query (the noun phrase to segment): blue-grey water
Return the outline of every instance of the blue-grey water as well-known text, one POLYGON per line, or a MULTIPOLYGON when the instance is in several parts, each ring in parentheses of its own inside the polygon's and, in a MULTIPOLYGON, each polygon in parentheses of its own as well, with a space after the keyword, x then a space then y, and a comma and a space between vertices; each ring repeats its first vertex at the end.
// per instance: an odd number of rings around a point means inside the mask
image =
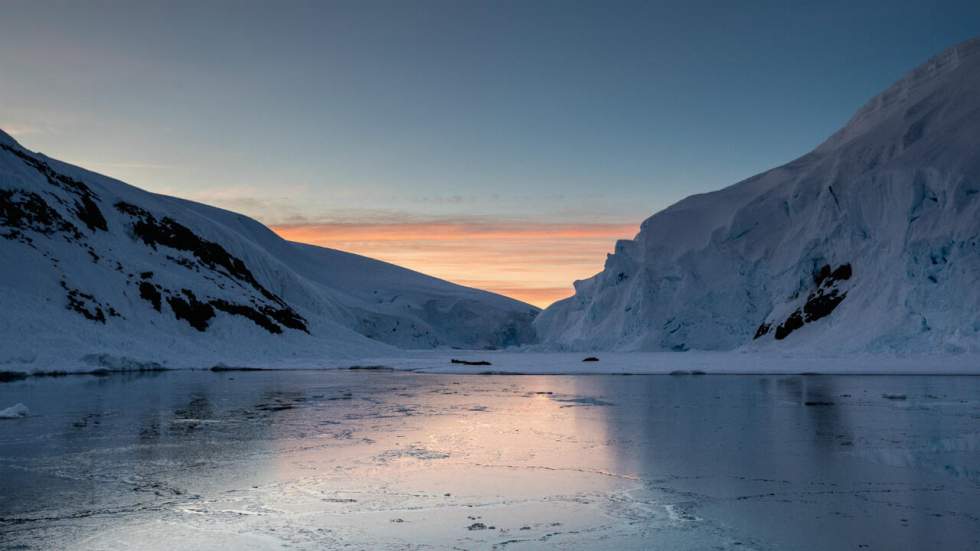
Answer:
POLYGON ((925 376, 467 376, 362 371, 288 372, 167 372, 147 375, 47 378, 0 384, 0 409, 21 402, 30 408, 30 417, 0 421, 0 549, 530 549, 980 549, 980 378, 925 376))

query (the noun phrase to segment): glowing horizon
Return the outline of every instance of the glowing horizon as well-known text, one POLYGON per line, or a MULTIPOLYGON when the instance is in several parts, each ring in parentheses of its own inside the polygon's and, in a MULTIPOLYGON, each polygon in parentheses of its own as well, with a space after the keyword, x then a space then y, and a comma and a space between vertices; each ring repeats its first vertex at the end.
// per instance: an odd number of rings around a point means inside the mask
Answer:
POLYGON ((634 237, 640 224, 614 223, 592 223, 582 224, 481 220, 454 221, 422 221, 382 223, 357 223, 353 222, 282 224, 269 226, 279 235, 288 240, 337 249, 388 262, 462 285, 491 291, 544 308, 555 301, 573 295, 573 281, 590 277, 602 270, 606 254, 613 251, 616 240, 634 237))

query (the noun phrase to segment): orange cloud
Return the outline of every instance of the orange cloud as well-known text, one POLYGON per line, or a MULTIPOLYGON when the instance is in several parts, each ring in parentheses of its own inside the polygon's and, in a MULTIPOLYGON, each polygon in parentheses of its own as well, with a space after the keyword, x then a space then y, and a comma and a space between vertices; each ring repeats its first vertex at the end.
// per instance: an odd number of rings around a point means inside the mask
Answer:
POLYGON ((454 282, 503 294, 543 307, 573 293, 571 282, 589 277, 601 270, 607 253, 612 252, 616 239, 631 238, 638 230, 638 225, 601 223, 579 224, 477 220, 404 221, 359 223, 276 224, 271 228, 285 239, 348 251, 390 262, 454 282))

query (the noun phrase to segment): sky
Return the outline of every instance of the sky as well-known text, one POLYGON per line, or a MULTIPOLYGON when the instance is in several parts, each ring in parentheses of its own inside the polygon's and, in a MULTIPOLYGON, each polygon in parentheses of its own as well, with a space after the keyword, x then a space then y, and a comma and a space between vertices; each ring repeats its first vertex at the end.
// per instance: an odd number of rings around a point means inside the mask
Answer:
POLYGON ((685 196, 720 188, 806 153, 839 127, 869 98, 942 49, 980 33, 980 1, 662 1, 632 2, 421 0, 171 2, 4 0, 0 20, 0 127, 27 147, 150 190, 212 204, 253 216, 287 238, 364 254, 464 284, 492 290, 542 306, 572 293, 572 282, 598 273, 617 239, 633 237, 643 219, 685 196))

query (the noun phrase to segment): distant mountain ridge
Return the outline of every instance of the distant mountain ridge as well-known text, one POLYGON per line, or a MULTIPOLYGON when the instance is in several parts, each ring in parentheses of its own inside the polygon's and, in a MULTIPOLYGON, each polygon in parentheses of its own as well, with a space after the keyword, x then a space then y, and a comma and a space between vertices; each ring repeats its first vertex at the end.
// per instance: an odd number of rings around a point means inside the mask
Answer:
POLYGON ((980 344, 980 39, 972 39, 940 53, 870 101, 842 128, 813 151, 793 161, 718 191, 689 197, 646 219, 635 239, 620 241, 599 275, 575 283, 576 294, 547 308, 534 323, 545 346, 560 349, 671 350, 703 349, 786 350, 821 352, 979 352, 980 344))
POLYGON ((463 287, 386 263, 338 251, 285 241, 257 222, 234 213, 176 198, 156 195, 24 149, 10 136, 0 132, 0 369, 57 369, 81 364, 134 363, 206 367, 217 362, 256 366, 293 359, 314 366, 316 361, 394 352, 399 348, 499 348, 534 342, 532 321, 538 310, 530 305, 484 291, 463 287))

